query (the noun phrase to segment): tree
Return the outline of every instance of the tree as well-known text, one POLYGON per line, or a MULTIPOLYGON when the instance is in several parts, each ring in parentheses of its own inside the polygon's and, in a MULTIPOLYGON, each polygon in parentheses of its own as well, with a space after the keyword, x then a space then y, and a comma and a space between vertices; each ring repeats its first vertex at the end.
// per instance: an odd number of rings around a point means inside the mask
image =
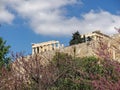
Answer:
POLYGON ((83 38, 82 42, 86 42, 86 38, 84 34, 83 36, 83 38))
POLYGON ((87 38, 87 41, 91 41, 92 39, 89 35, 87 38))
POLYGON ((24 56, 19 57, 18 58, 19 54, 15 55, 13 58, 15 57, 14 67, 12 67, 10 72, 6 71, 8 70, 3 70, 2 77, 0 77, 0 90, 119 90, 120 88, 120 63, 116 61, 110 60, 109 59, 107 60, 102 61, 98 58, 92 57, 87 57, 79 58, 77 57, 75 58, 65 53, 56 52, 56 53, 52 60, 48 60, 50 59, 43 55, 39 55, 31 56, 28 58, 22 57, 24 56), (49 61, 45 61, 42 65, 42 63, 45 58, 49 61), (48 64, 44 65, 46 62, 50 62, 48 64))
POLYGON ((6 46, 6 41, 4 41, 0 36, 0 68, 4 67, 2 66, 8 67, 8 65, 10 61, 10 58, 6 55, 10 52, 9 51, 10 46, 6 46))
POLYGON ((81 36, 78 31, 74 33, 73 32, 72 40, 70 40, 69 44, 72 45, 80 43, 82 43, 82 39, 81 36))

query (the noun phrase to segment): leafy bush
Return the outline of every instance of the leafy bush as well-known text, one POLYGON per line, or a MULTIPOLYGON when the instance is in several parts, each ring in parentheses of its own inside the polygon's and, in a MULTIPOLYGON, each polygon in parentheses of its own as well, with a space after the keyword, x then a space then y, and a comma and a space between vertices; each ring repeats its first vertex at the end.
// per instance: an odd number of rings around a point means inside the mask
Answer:
POLYGON ((62 74, 57 80, 53 86, 54 90, 95 90, 104 90, 108 89, 111 90, 115 90, 120 88, 119 86, 120 80, 120 63, 116 61, 108 60, 101 60, 97 58, 93 57, 76 58, 74 59, 70 56, 66 54, 62 53, 57 53, 58 55, 59 61, 56 57, 56 54, 53 60, 54 62, 54 64, 59 65, 55 68, 60 72, 58 73, 60 76, 61 72, 62 74), (111 86, 112 84, 112 88, 111 86))

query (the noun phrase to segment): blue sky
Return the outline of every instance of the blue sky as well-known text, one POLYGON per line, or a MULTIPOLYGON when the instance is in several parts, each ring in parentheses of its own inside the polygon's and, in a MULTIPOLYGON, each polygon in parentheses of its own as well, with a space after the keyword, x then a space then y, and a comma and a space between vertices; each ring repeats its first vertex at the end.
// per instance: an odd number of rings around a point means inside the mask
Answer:
POLYGON ((72 33, 78 30, 81 34, 91 32, 95 30, 101 30, 103 33, 110 34, 110 35, 116 33, 116 32, 113 27, 120 27, 120 5, 119 7, 120 0, 0 0, 0 21, 1 25, 0 30, 0 37, 1 37, 5 40, 6 40, 8 45, 11 45, 11 51, 18 52, 25 51, 27 55, 28 54, 31 54, 31 43, 36 43, 43 42, 51 40, 58 40, 66 46, 69 45, 69 42, 71 38, 72 33))

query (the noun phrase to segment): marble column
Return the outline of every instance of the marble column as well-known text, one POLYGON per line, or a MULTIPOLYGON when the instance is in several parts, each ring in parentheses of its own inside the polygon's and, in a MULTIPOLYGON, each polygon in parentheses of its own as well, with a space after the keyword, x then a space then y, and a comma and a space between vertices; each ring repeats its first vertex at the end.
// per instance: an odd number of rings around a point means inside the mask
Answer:
POLYGON ((94 40, 96 41, 97 37, 98 36, 94 36, 94 40))
POLYGON ((52 44, 49 44, 49 49, 51 52, 52 48, 52 44))
POLYGON ((37 52, 37 47, 35 47, 35 55, 37 52))
POLYGON ((32 48, 32 54, 36 53, 35 52, 35 48, 32 48))
POLYGON ((41 45, 39 48, 39 53, 41 53, 41 45))
POLYGON ((39 47, 36 47, 37 51, 37 55, 39 52, 39 47))

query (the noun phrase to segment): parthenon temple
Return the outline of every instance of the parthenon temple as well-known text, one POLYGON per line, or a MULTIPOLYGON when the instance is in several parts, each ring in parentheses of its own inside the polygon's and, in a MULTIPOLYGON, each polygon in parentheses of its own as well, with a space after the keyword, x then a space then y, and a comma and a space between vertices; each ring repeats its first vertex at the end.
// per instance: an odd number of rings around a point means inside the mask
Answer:
POLYGON ((57 49, 61 49, 59 48, 64 46, 62 45, 60 45, 59 41, 53 41, 55 40, 46 42, 38 43, 35 44, 34 42, 32 45, 32 54, 36 54, 48 51, 56 50, 57 49))
MULTIPOLYGON (((101 39, 106 38, 111 38, 109 36, 100 32, 100 30, 97 30, 90 33, 86 34, 85 33, 85 38, 86 37, 89 37, 93 39, 91 40, 95 40, 95 41, 100 39, 103 38, 101 39)), ((80 37, 84 37, 84 36, 84 35, 80 35, 82 36, 80 37)))
POLYGON ((118 51, 120 50, 119 46, 120 48, 119 40, 120 42, 120 34, 116 34, 112 36, 110 36, 100 32, 100 30, 96 30, 98 31, 94 31, 90 33, 81 35, 82 39, 83 37, 87 38, 90 37, 94 42, 95 40, 94 45, 95 48, 100 48, 99 44, 101 44, 98 42, 102 42, 98 40, 102 40, 103 43, 106 43, 104 44, 108 46, 108 47, 107 51, 108 49, 108 51, 111 55, 111 56, 114 60, 118 58, 116 57, 120 57, 120 55, 118 51))

